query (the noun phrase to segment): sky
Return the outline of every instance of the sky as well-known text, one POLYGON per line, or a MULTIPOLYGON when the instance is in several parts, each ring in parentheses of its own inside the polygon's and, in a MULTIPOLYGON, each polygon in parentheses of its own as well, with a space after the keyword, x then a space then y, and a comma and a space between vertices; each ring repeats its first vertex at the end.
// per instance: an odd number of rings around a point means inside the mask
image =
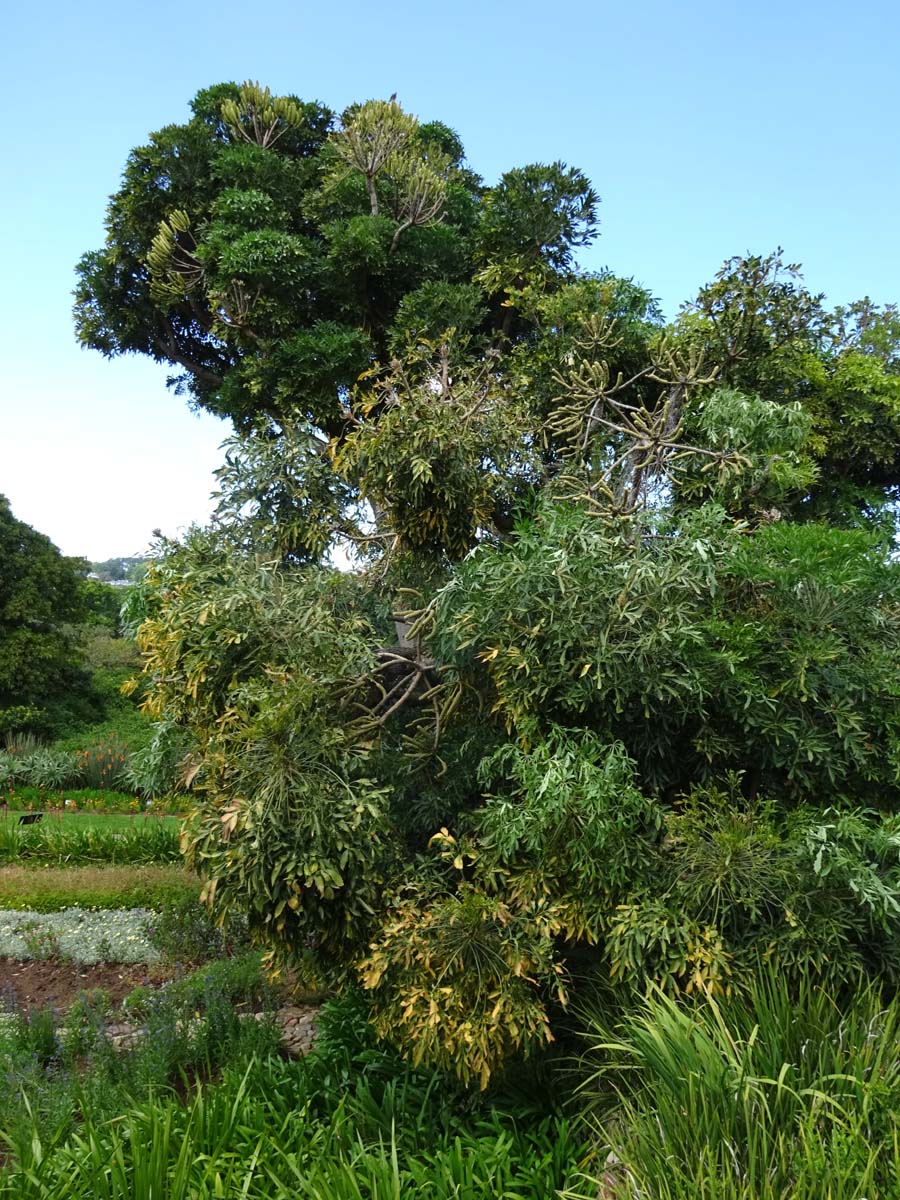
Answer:
POLYGON ((900 157, 898 153, 900 8, 893 0, 861 0, 855 5, 822 0, 588 2, 563 7, 526 0, 285 2, 83 0, 12 5, 4 19, 0 63, 7 94, 0 144, 3 247, 0 298, 0 486, 16 516, 48 535, 64 553, 96 560, 142 552, 156 527, 169 535, 208 516, 220 444, 231 429, 216 417, 197 415, 165 387, 165 369, 134 357, 109 361, 76 345, 70 316, 75 265, 82 254, 103 244, 103 212, 131 149, 164 124, 185 121, 193 93, 218 81, 248 79, 340 109, 348 103, 396 93, 407 111, 452 125, 462 137, 470 165, 490 183, 511 166, 560 159, 587 171, 601 197, 601 238, 579 258, 585 269, 610 268, 651 288, 670 317, 731 255, 783 247, 788 260, 803 263, 807 284, 836 305, 867 295, 882 303, 900 300, 900 157))

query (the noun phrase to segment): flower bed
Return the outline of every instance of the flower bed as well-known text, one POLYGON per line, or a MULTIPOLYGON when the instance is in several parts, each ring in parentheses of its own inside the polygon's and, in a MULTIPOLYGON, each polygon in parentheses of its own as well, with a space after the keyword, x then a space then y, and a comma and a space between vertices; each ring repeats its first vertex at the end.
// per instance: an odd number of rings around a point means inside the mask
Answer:
POLYGON ((20 785, 9 785, 0 792, 0 803, 12 811, 56 810, 93 813, 142 813, 182 815, 189 800, 183 795, 152 799, 143 799, 131 793, 95 788, 49 788, 20 785))
POLYGON ((90 965, 107 962, 126 963, 152 963, 159 960, 160 955, 148 936, 148 920, 152 914, 147 909, 120 909, 95 911, 81 908, 69 908, 60 912, 42 913, 31 911, 0 911, 0 956, 23 961, 56 957, 79 964, 90 965))

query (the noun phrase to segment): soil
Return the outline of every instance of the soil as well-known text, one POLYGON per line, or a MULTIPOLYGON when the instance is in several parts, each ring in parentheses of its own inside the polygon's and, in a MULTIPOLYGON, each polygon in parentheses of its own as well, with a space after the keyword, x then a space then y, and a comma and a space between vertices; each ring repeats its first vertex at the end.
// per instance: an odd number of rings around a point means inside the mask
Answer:
POLYGON ((137 964, 100 964, 89 966, 53 961, 20 961, 0 957, 0 1008, 14 1007, 27 1011, 40 1008, 51 1008, 61 1012, 67 1010, 81 992, 95 988, 102 988, 108 993, 113 1003, 117 1004, 137 986, 161 984, 167 976, 160 968, 137 964))

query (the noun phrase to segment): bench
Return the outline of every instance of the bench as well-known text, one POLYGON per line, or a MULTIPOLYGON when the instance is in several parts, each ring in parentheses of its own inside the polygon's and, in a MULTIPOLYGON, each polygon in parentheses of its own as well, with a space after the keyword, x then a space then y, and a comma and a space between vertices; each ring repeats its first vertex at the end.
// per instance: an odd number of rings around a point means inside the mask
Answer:
POLYGON ((41 810, 40 812, 32 812, 24 813, 19 816, 19 825, 32 825, 38 823, 43 819, 44 814, 41 810))

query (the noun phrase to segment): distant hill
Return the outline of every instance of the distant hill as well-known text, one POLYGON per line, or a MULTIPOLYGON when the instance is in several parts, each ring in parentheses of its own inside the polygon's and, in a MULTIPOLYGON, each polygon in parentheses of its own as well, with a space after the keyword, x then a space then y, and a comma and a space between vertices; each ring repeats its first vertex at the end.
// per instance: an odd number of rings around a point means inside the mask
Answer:
POLYGON ((102 582, 115 583, 134 582, 141 577, 151 559, 149 556, 124 556, 90 564, 91 574, 102 582))

